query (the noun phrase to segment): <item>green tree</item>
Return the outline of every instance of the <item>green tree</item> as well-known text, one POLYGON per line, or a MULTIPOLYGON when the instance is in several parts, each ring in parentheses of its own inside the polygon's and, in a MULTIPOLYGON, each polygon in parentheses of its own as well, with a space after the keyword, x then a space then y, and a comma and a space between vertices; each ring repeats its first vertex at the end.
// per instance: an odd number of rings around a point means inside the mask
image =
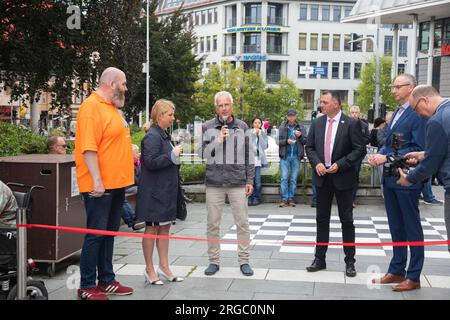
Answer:
MULTIPOLYGON (((364 66, 361 72, 361 82, 357 89, 358 96, 357 99, 357 103, 360 107, 362 112, 367 112, 371 107, 374 102, 376 77, 375 66, 375 57, 373 57, 372 61, 364 66)), ((380 60, 380 102, 392 106, 396 105, 391 90, 392 81, 391 76, 392 61, 391 57, 382 57, 380 60)))

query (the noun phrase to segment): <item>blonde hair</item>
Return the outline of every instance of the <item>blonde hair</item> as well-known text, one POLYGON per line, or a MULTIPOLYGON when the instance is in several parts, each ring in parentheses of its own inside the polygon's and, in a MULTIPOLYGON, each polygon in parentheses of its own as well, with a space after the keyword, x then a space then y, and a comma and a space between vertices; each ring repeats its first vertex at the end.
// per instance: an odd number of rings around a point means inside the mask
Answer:
POLYGON ((170 111, 171 107, 174 111, 175 109, 175 105, 169 100, 164 99, 160 99, 155 102, 155 103, 152 108, 151 113, 151 122, 149 126, 149 128, 154 124, 158 124, 158 119, 160 116, 165 114, 170 111))
POLYGON ((149 132, 148 131, 151 127, 153 123, 153 122, 150 118, 150 121, 147 121, 142 127, 145 133, 149 132))

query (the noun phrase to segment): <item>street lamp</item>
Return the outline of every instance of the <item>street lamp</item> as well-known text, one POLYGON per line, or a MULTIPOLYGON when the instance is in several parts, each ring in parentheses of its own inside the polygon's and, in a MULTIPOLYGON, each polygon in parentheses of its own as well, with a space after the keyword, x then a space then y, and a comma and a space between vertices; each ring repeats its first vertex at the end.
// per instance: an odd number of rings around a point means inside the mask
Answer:
POLYGON ((356 42, 360 42, 369 40, 372 41, 373 46, 375 51, 376 61, 376 68, 375 99, 375 118, 377 118, 379 114, 380 96, 380 60, 378 48, 379 32, 379 28, 377 25, 377 38, 375 41, 374 37, 362 37, 348 42, 351 44, 356 42))
POLYGON ((147 9, 146 20, 147 25, 146 28, 146 121, 149 121, 150 117, 149 116, 149 103, 150 105, 149 98, 149 41, 150 36, 149 31, 149 18, 150 14, 149 9, 149 4, 150 0, 147 0, 147 4, 146 11, 147 9))

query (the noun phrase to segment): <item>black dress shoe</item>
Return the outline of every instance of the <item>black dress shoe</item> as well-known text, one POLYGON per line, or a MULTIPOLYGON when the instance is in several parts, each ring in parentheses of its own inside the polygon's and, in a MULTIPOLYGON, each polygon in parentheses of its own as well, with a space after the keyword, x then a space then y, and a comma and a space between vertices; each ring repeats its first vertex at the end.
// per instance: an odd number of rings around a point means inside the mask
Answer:
POLYGON ((321 270, 326 269, 326 265, 325 261, 321 260, 316 258, 311 265, 305 269, 309 272, 316 272, 321 270))
POLYGON ((357 273, 355 269, 355 267, 353 263, 350 263, 346 265, 346 276, 349 277, 354 277, 358 274, 357 273))

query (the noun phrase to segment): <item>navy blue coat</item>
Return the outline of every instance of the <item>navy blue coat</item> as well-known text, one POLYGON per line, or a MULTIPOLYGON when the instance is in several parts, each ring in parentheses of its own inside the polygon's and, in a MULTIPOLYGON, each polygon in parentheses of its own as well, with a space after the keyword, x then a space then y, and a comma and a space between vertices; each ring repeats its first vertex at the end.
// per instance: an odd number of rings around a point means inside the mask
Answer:
POLYGON ((173 156, 170 136, 163 130, 155 124, 150 129, 145 136, 141 144, 141 172, 139 181, 136 205, 136 213, 138 221, 157 222, 173 221, 176 219, 179 176, 179 166, 172 161, 173 156))

